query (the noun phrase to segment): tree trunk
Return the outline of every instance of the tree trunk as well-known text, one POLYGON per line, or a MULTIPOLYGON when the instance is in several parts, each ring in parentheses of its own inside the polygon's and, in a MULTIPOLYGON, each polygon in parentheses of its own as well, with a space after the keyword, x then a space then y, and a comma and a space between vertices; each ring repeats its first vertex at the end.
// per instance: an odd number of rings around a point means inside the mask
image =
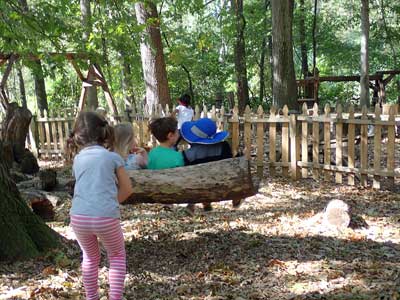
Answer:
POLYGON ((362 0, 361 19, 361 61, 360 84, 361 91, 360 98, 360 105, 369 107, 370 103, 369 94, 369 67, 368 50, 369 28, 369 0, 362 0))
POLYGON ((264 99, 265 89, 265 58, 267 50, 267 34, 266 36, 267 30, 267 11, 269 4, 269 0, 265 0, 264 5, 265 10, 264 12, 263 25, 264 33, 265 33, 262 40, 261 51, 259 67, 260 69, 259 78, 260 82, 259 93, 259 103, 263 103, 264 99))
POLYGON ((245 41, 244 34, 246 22, 243 13, 243 0, 232 0, 232 6, 234 10, 235 15, 236 31, 236 41, 234 49, 235 57, 235 65, 237 88, 237 92, 239 113, 243 113, 246 107, 249 103, 249 91, 247 77, 246 57, 245 46, 245 41))
POLYGON ((172 104, 168 85, 167 74, 159 25, 160 22, 155 4, 149 1, 135 3, 135 8, 137 20, 140 25, 146 24, 147 26, 141 40, 140 46, 142 65, 146 89, 146 103, 151 107, 160 104, 163 106, 172 104))
POLYGON ((306 31, 305 20, 306 12, 305 7, 304 0, 300 0, 300 6, 299 27, 300 46, 301 52, 301 66, 303 78, 305 78, 309 76, 308 60, 308 54, 306 40, 306 31))
POLYGON ((27 101, 26 96, 25 85, 23 76, 22 71, 22 67, 18 66, 17 69, 18 76, 19 80, 19 85, 21 100, 22 106, 23 108, 27 108, 27 101))
POLYGON ((48 111, 47 93, 46 92, 44 76, 42 67, 40 59, 39 61, 35 61, 36 66, 34 71, 33 74, 35 85, 35 93, 36 95, 38 108, 41 114, 42 117, 44 113, 44 110, 48 111))
POLYGON ((123 204, 144 203, 161 203, 165 204, 215 202, 226 200, 237 200, 254 195, 257 191, 257 186, 253 183, 250 171, 250 164, 244 157, 239 158, 227 159, 208 163, 171 169, 157 170, 149 170, 127 171, 130 177, 134 188, 134 194, 123 204))
POLYGON ((272 45, 273 61, 273 103, 278 107, 283 107, 284 105, 288 105, 289 109, 298 109, 297 96, 297 87, 296 83, 293 58, 292 35, 293 5, 293 0, 271 0, 272 16, 272 31, 273 41, 272 45))
POLYGON ((124 103, 126 108, 132 109, 137 112, 137 109, 134 92, 133 93, 132 84, 133 86, 131 79, 132 74, 131 73, 131 67, 129 62, 126 57, 126 53, 124 51, 120 51, 120 56, 122 60, 123 67, 122 72, 122 85, 124 96, 124 103))
POLYGON ((12 149, 14 161, 21 162, 23 157, 25 153, 25 141, 29 130, 29 126, 32 116, 31 112, 25 108, 19 107, 17 103, 14 102, 9 104, 6 113, 2 126, 2 140, 6 145, 10 145, 12 149))
MULTIPOLYGON (((90 35, 92 31, 92 26, 91 13, 90 0, 80 0, 81 18, 81 24, 84 29, 83 31, 82 40, 85 45, 87 45, 90 35)), ((86 105, 89 110, 95 110, 98 106, 98 101, 97 90, 96 86, 86 87, 87 92, 86 105)), ((88 64, 91 65, 92 61, 88 61, 88 64)), ((88 80, 92 80, 94 78, 88 78, 88 80)))
POLYGON ((0 142, 0 192, 2 196, 0 202, 0 261, 13 260, 33 257, 48 249, 60 246, 60 240, 58 234, 51 229, 37 216, 32 212, 22 198, 14 182, 10 179, 10 175, 3 159, 2 146, 0 142))

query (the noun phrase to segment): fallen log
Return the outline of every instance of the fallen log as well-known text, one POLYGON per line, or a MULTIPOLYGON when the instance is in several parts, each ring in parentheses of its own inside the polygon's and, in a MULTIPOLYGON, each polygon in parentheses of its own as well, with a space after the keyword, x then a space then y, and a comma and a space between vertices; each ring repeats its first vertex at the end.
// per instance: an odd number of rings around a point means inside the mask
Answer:
POLYGON ((149 203, 173 204, 188 203, 192 203, 215 202, 227 200, 239 200, 256 194, 259 186, 253 182, 250 170, 250 162, 243 157, 228 159, 207 163, 170 169, 158 170, 136 170, 127 172, 132 182, 134 193, 122 204, 149 203))

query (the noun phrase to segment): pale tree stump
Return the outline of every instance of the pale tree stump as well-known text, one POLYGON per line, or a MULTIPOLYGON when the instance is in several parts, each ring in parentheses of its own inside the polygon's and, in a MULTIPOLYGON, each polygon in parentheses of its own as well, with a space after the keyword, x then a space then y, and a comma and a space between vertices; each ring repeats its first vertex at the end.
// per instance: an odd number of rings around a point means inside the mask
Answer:
POLYGON ((127 172, 132 181, 134 193, 122 204, 149 203, 173 204, 192 203, 217 202, 227 200, 239 200, 256 194, 259 186, 253 182, 250 170, 250 162, 243 157, 239 157, 190 166, 160 170, 136 170, 127 172))
POLYGON ((324 225, 328 227, 334 228, 340 230, 342 230, 349 227, 351 219, 350 209, 347 203, 341 200, 335 199, 330 201, 327 206, 324 213, 324 225))

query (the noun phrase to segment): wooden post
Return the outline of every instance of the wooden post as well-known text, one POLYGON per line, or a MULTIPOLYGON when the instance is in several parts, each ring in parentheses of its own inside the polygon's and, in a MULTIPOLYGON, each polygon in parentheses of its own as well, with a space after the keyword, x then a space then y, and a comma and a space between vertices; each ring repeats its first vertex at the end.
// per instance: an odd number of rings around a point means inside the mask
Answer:
MULTIPOLYGON (((324 138, 324 166, 329 166, 331 163, 331 146, 330 142, 331 138, 330 133, 330 121, 331 123, 330 116, 330 108, 329 104, 326 104, 324 108, 324 138)), ((328 182, 331 178, 331 172, 328 170, 324 170, 324 180, 328 182)))
POLYGON ((302 178, 307 178, 308 176, 308 168, 306 165, 308 162, 308 124, 307 119, 308 115, 307 104, 303 102, 302 109, 302 116, 304 116, 305 120, 302 120, 301 125, 301 157, 303 164, 302 168, 301 169, 302 178))
MULTIPOLYGON (((354 104, 349 107, 348 129, 348 166, 350 170, 355 168, 355 125, 354 108, 354 104)), ((355 183, 355 177, 353 172, 350 172, 348 176, 348 184, 350 185, 354 185, 355 183)))
POLYGON ((283 116, 284 120, 282 124, 282 165, 282 174, 284 177, 288 177, 289 161, 289 124, 288 119, 289 121, 288 112, 288 108, 286 104, 283 109, 283 116))
POLYGON ((394 177, 395 155, 395 124, 394 126, 395 120, 395 110, 393 106, 391 106, 389 110, 389 116, 388 121, 393 123, 393 125, 389 125, 388 128, 388 132, 387 153, 387 169, 389 173, 394 175, 389 175, 387 179, 388 179, 389 186, 392 188, 394 187, 394 177))
POLYGON ((270 110, 269 123, 269 172, 271 176, 275 176, 275 171, 276 165, 275 167, 276 157, 276 116, 277 110, 275 106, 272 106, 270 110))
POLYGON ((232 129, 232 152, 234 158, 238 153, 239 145, 239 123, 238 108, 236 105, 233 110, 233 115, 231 119, 232 129))
POLYGON ((263 174, 264 156, 264 123, 258 120, 263 119, 263 113, 264 115, 263 109, 261 105, 259 105, 257 112, 257 120, 258 118, 257 127, 257 164, 256 162, 257 168, 257 173, 259 178, 263 178, 263 174))
POLYGON ((49 119, 47 114, 47 110, 44 110, 44 114, 45 124, 44 122, 45 130, 46 148, 46 158, 51 158, 51 138, 50 134, 49 119))
POLYGON ((51 121, 51 134, 53 142, 53 148, 55 156, 58 160, 59 155, 58 152, 58 141, 57 134, 56 121, 57 115, 54 115, 54 113, 51 119, 50 117, 51 121))
MULTIPOLYGON (((368 124, 361 124, 361 141, 360 150, 361 170, 360 168, 361 177, 360 175, 361 181, 361 186, 367 186, 367 182, 368 174, 367 176, 368 166, 368 124)), ((361 120, 368 121, 368 110, 366 106, 362 106, 362 113, 361 120)))
MULTIPOLYGON (((336 166, 340 168, 343 164, 343 124, 342 113, 343 111, 342 106, 339 102, 336 109, 337 114, 336 119, 336 166)), ((342 182, 342 171, 338 170, 335 173, 335 182, 341 184, 342 182)))
POLYGON ((244 145, 245 155, 246 159, 250 160, 251 156, 251 134, 252 136, 251 127, 251 111, 249 106, 247 105, 245 109, 244 116, 244 145))
POLYGON ((314 102, 313 110, 313 114, 312 121, 313 119, 312 126, 312 137, 313 167, 313 178, 314 180, 318 180, 319 176, 319 167, 320 169, 319 160, 319 145, 320 141, 319 134, 319 122, 317 118, 318 118, 318 104, 314 102))
POLYGON ((39 155, 38 146, 38 138, 37 123, 37 119, 36 115, 33 115, 30 124, 29 133, 29 137, 31 145, 31 150, 33 154, 37 159, 39 155))
POLYGON ((375 106, 375 120, 374 141, 374 171, 375 173, 373 177, 373 188, 378 189, 380 189, 381 185, 381 176, 377 174, 380 172, 381 168, 381 141, 382 125, 378 123, 381 121, 381 109, 378 103, 375 106))
POLYGON ((296 181, 299 177, 300 170, 297 164, 298 157, 297 134, 296 114, 291 114, 289 118, 290 136, 290 162, 291 178, 296 181))

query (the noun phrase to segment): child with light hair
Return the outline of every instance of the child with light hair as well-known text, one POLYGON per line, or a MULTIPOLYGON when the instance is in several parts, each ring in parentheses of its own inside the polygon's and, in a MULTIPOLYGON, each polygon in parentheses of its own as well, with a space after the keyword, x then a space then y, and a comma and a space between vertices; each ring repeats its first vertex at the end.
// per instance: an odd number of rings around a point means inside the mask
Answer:
POLYGON ((142 169, 147 167, 148 160, 148 156, 146 151, 144 148, 138 147, 135 141, 133 127, 130 123, 121 123, 114 126, 114 140, 113 151, 119 154, 123 158, 125 162, 124 166, 126 170, 133 170, 142 169))

